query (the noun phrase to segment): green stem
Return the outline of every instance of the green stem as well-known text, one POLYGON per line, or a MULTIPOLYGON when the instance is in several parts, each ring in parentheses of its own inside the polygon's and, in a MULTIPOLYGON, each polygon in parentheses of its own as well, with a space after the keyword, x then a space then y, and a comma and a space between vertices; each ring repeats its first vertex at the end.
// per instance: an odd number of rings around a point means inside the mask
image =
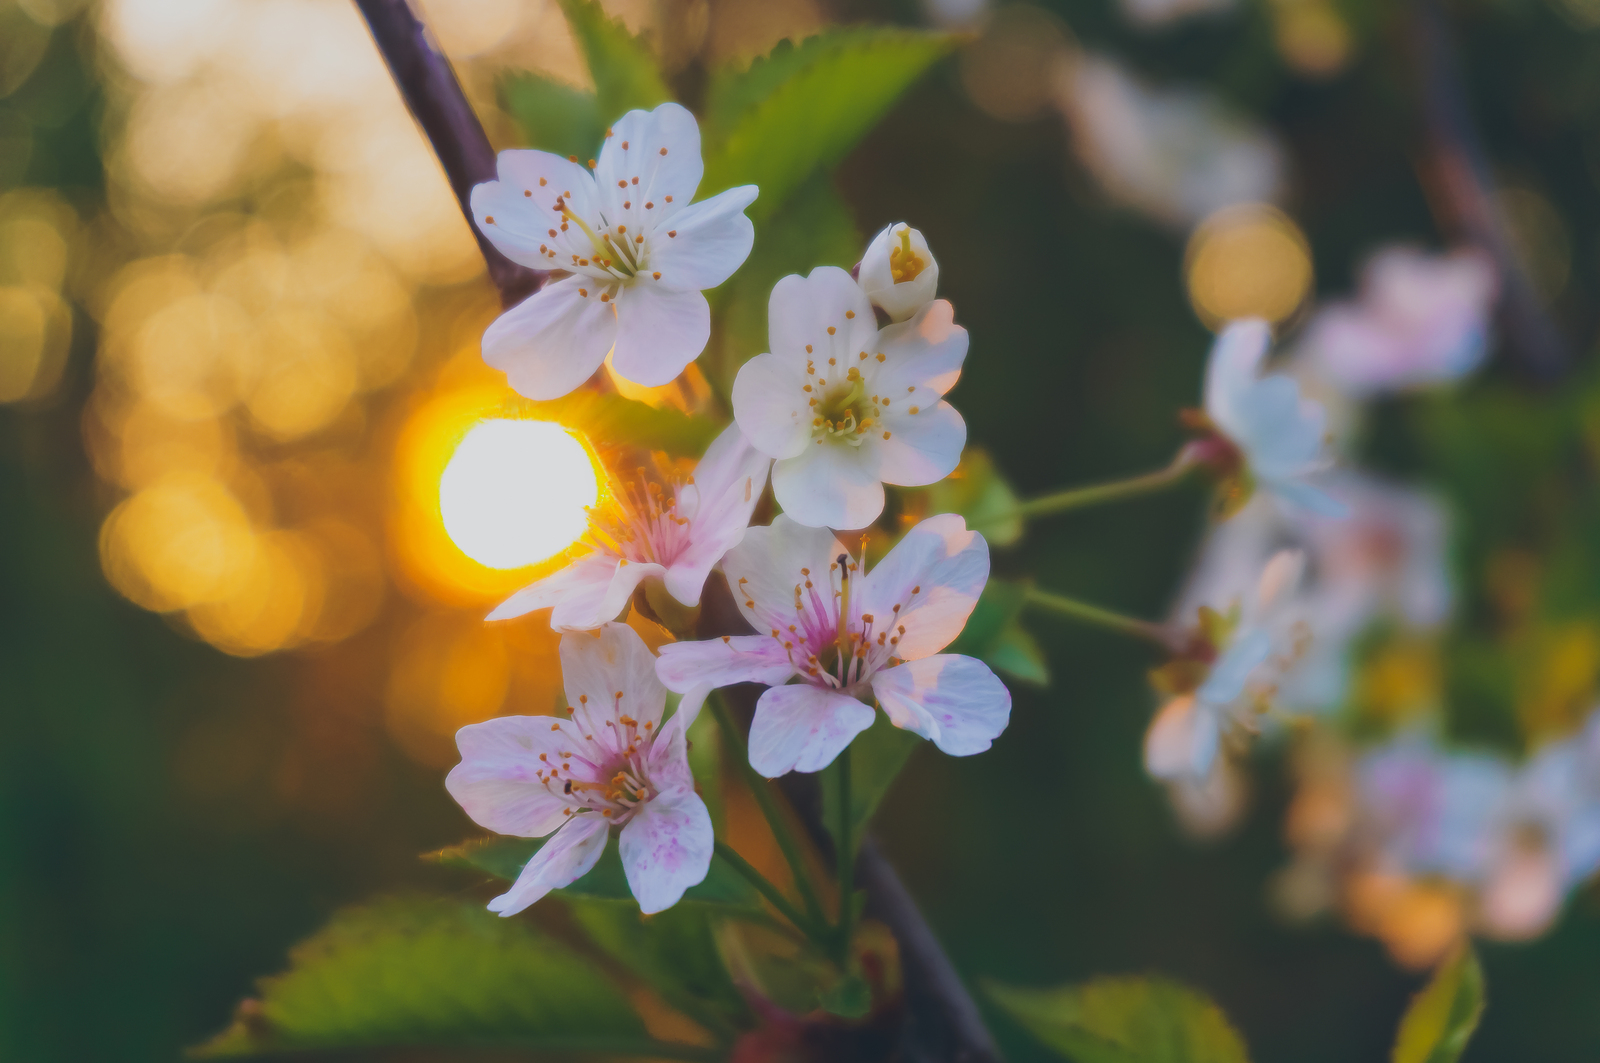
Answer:
POLYGON ((1041 516, 1093 506, 1152 493, 1181 483, 1197 465, 1186 449, 1167 467, 1158 471, 1122 480, 1061 491, 1019 503, 1012 513, 1025 518, 1041 516))
POLYGON ((722 840, 714 840, 715 853, 743 876, 790 922, 813 940, 824 940, 827 936, 825 930, 813 920, 800 912, 764 875, 722 840))
POLYGON ((1170 649, 1171 640, 1166 630, 1161 625, 1131 617, 1055 593, 1029 587, 1026 592, 1025 604, 1118 633, 1155 642, 1170 649))
POLYGON ((853 836, 853 822, 851 768, 851 751, 848 744, 837 757, 839 821, 836 859, 839 893, 839 914, 837 930, 838 961, 841 969, 847 968, 849 962, 854 916, 854 873, 855 840, 853 836))
POLYGON ((789 866, 797 889, 813 922, 820 925, 826 925, 826 917, 812 885, 804 858, 772 791, 771 784, 750 765, 746 741, 736 724, 719 690, 707 697, 720 729, 736 747, 734 753, 747 785, 761 809, 772 833, 789 866))

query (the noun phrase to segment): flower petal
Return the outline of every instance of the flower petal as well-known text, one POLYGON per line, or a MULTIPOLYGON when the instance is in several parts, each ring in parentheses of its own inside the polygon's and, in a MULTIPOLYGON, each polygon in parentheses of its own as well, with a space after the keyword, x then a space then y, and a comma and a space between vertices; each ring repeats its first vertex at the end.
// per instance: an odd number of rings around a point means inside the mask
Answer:
POLYGON ((771 459, 748 445, 735 424, 723 433, 737 437, 739 446, 731 469, 715 468, 708 470, 705 481, 699 475, 706 462, 696 469, 695 483, 685 488, 682 497, 687 505, 679 507, 692 513, 689 544, 668 568, 664 581, 669 592, 684 605, 697 605, 708 575, 730 549, 743 539, 753 512, 765 490, 771 459))
POLYGON ((652 222, 658 225, 691 203, 703 175, 700 133, 694 115, 677 103, 666 102, 649 111, 631 110, 614 123, 600 151, 594 176, 603 200, 608 222, 636 225, 652 222), (620 208, 624 200, 633 204, 631 208, 620 208), (643 205, 646 201, 655 205, 647 210, 643 205))
POLYGON ((522 395, 537 400, 560 398, 574 390, 597 371, 616 340, 617 322, 611 304, 601 302, 595 280, 575 275, 547 285, 502 315, 483 333, 483 360, 507 374, 509 384, 522 395))
POLYGON ((1220 708, 1227 707, 1241 696, 1252 673, 1271 657, 1272 641, 1269 631, 1261 628, 1244 628, 1236 633, 1233 640, 1213 665, 1207 678, 1194 693, 1199 701, 1220 708))
POLYGON ((863 446, 872 446, 877 455, 879 475, 885 483, 903 486, 922 486, 938 482, 951 473, 959 463, 967 438, 967 430, 963 417, 947 402, 939 399, 935 405, 918 407, 914 415, 908 405, 899 405, 884 410, 880 422, 889 439, 878 435, 869 438, 863 446))
POLYGON ((768 456, 781 459, 801 454, 810 443, 812 416, 809 411, 808 396, 804 389, 809 381, 804 364, 767 352, 749 359, 738 370, 731 394, 735 417, 740 429, 753 446, 768 456))
POLYGON ((847 271, 830 265, 814 269, 808 276, 789 275, 777 282, 768 300, 769 343, 771 351, 803 370, 807 359, 814 360, 820 375, 827 376, 829 356, 839 359, 841 365, 855 365, 859 351, 878 351, 876 320, 869 300, 847 271))
POLYGON ((662 646, 656 667, 658 679, 671 691, 687 694, 701 685, 721 687, 743 682, 777 685, 786 681, 797 672, 781 642, 767 635, 727 636, 711 640, 670 643, 662 646))
POLYGON ((645 280, 622 286, 616 297, 617 330, 611 366, 624 378, 647 387, 661 386, 671 382, 703 351, 710 335, 710 311, 708 302, 699 291, 671 291, 661 285, 645 280))
POLYGON ((675 905, 687 888, 702 882, 708 873, 714 845, 713 826, 704 802, 691 788, 663 793, 650 800, 620 831, 620 854, 628 882, 643 914, 650 915, 675 905))
POLYGON ((561 826, 566 805, 537 775, 550 770, 550 762, 539 760, 542 753, 559 762, 559 751, 570 747, 575 737, 564 721, 548 716, 501 717, 462 727, 456 734, 462 761, 451 770, 444 783, 448 792, 476 823, 496 833, 538 838, 561 826))
POLYGON ((862 579, 860 612, 873 616, 876 630, 893 632, 896 625, 905 627, 894 654, 907 661, 935 654, 955 639, 966 623, 988 579, 990 564, 987 542, 979 533, 967 529, 963 518, 956 514, 940 514, 921 521, 862 579))
POLYGON ((626 606, 633 592, 642 581, 652 576, 660 577, 664 572, 663 567, 655 563, 632 562, 605 555, 596 555, 596 569, 602 562, 611 565, 610 580, 602 587, 597 582, 584 584, 578 593, 568 594, 558 601, 552 611, 550 621, 553 630, 564 632, 590 631, 617 617, 626 606))
POLYGON ((874 710, 857 699, 802 683, 770 688, 758 700, 749 736, 749 763, 764 777, 775 778, 791 771, 815 772, 829 765, 855 736, 870 726, 875 718, 874 710))
POLYGON ((920 309, 910 320, 887 327, 878 334, 875 352, 886 355, 873 379, 879 394, 890 398, 893 406, 903 402, 915 404, 924 397, 930 406, 935 397, 944 395, 958 382, 968 347, 968 335, 965 329, 953 323, 953 306, 947 300, 935 300, 920 309))
POLYGON ((564 685, 569 706, 577 706, 585 696, 590 706, 614 706, 643 725, 648 721, 652 727, 659 725, 665 704, 666 692, 656 674, 656 660, 637 633, 626 624, 606 623, 595 633, 569 633, 562 636, 559 649, 564 685))
POLYGON ((781 513, 770 526, 749 528, 738 545, 727 552, 722 565, 730 588, 740 609, 759 633, 784 628, 795 620, 795 588, 806 580, 800 569, 808 568, 815 573, 826 573, 838 554, 846 552, 832 533, 826 529, 801 524, 781 513))
POLYGON ((1210 708, 1200 704, 1192 695, 1171 699, 1153 719, 1145 737, 1144 756, 1146 771, 1155 778, 1202 780, 1208 775, 1216 755, 1220 736, 1217 718, 1210 708))
POLYGON ((553 209, 555 200, 562 197, 578 216, 591 219, 596 214, 595 180, 585 168, 560 156, 538 150, 510 150, 501 152, 497 159, 498 180, 476 185, 470 198, 472 216, 480 231, 500 252, 517 263, 536 269, 562 268, 574 250, 585 253, 589 242, 579 231, 560 232, 565 219, 553 209), (569 244, 568 237, 575 235, 581 244, 569 244), (555 250, 554 258, 540 247, 555 250))
POLYGON ((551 890, 567 886, 591 870, 604 852, 609 822, 596 813, 581 813, 567 818, 568 822, 531 858, 509 890, 489 902, 488 909, 505 917, 516 915, 542 898, 551 890))
POLYGON ((1005 685, 983 662, 962 655, 939 654, 886 669, 875 674, 870 685, 893 724, 931 740, 944 752, 958 757, 986 751, 1009 723, 1011 696, 1005 685))
POLYGON ((746 260, 752 248, 754 235, 753 223, 743 212, 757 197, 757 186, 747 185, 729 189, 711 198, 685 207, 673 217, 670 231, 656 230, 651 236, 648 268, 661 274, 660 283, 671 290, 697 291, 716 287, 726 281, 746 260))
POLYGON ((810 526, 843 529, 866 528, 882 513, 884 493, 874 452, 865 447, 856 448, 839 441, 826 441, 808 446, 797 456, 776 461, 771 475, 775 498, 786 514, 799 523, 810 526))
POLYGON ((512 619, 540 609, 550 608, 570 598, 593 599, 597 605, 612 581, 616 566, 614 558, 592 553, 581 557, 554 573, 519 590, 489 613, 485 620, 494 621, 512 619))
POLYGON ((1270 327, 1262 319, 1248 318, 1229 323, 1218 336, 1212 347, 1207 366, 1204 388, 1204 404, 1208 415, 1226 434, 1237 440, 1235 433, 1240 426, 1239 401, 1256 382, 1259 370, 1270 345, 1270 327))

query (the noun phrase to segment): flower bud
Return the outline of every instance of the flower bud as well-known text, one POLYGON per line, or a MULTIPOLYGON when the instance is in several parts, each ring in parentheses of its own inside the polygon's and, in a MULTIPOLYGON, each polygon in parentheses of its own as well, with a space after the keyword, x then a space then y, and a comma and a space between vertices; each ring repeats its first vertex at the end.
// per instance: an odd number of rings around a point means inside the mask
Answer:
POLYGON ((869 245, 859 267, 859 283, 875 307, 884 311, 894 323, 906 320, 936 297, 938 267, 922 234, 904 223, 895 223, 882 230, 869 245))

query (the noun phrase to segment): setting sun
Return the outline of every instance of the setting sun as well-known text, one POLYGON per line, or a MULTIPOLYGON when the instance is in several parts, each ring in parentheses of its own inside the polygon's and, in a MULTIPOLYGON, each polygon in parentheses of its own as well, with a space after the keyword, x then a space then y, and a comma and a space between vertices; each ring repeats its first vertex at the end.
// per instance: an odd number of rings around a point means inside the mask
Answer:
POLYGON ((584 533, 587 522, 586 508, 597 502, 598 485, 591 459, 581 443, 561 425, 546 422, 498 419, 484 421, 469 431, 446 465, 439 487, 440 508, 447 533, 461 551, 485 566, 498 569, 520 568, 545 560, 569 546, 584 533))

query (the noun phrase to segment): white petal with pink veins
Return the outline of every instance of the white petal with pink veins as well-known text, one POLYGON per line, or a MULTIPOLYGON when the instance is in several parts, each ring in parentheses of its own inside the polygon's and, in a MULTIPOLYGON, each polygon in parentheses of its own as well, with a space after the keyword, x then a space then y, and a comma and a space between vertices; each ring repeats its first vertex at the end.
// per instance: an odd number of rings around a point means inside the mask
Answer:
POLYGON ((781 513, 770 526, 749 528, 740 543, 728 551, 722 565, 737 606, 759 633, 784 628, 795 620, 795 591, 806 578, 800 570, 808 568, 829 598, 827 578, 830 564, 845 550, 830 530, 801 524, 781 513))
POLYGON ((758 701, 749 736, 749 763, 763 776, 773 779, 790 771, 816 772, 830 764, 855 736, 873 724, 874 710, 856 699, 806 684, 768 688, 758 701))
POLYGON ((665 691, 656 676, 655 659, 638 634, 625 624, 607 623, 595 633, 569 633, 562 636, 559 650, 564 686, 569 706, 577 706, 584 696, 595 706, 617 706, 621 712, 644 724, 658 725, 665 705, 665 691))
POLYGON ((645 915, 654 914, 677 903, 686 889, 703 881, 708 872, 714 845, 713 825, 702 799, 690 789, 660 794, 648 802, 621 830, 619 848, 629 886, 645 915))
POLYGON ((686 693, 703 684, 720 687, 747 681, 771 685, 782 683, 797 672, 781 642, 767 635, 720 637, 705 641, 672 643, 662 646, 656 667, 658 679, 669 689, 679 693, 686 693))
POLYGON ((583 813, 574 816, 529 860, 508 892, 490 901, 487 909, 506 917, 518 914, 553 890, 569 885, 592 869, 603 853, 608 835, 608 821, 597 814, 583 813))
POLYGON ((906 629, 895 649, 895 655, 906 660, 928 656, 944 648, 961 632, 987 581, 990 567, 988 545, 980 533, 967 529, 963 518, 956 514, 940 514, 921 521, 867 574, 861 585, 861 613, 873 616, 876 630, 894 632, 898 625, 906 629))
POLYGON ((597 610, 611 583, 616 571, 616 558, 590 553, 554 573, 518 591, 495 608, 485 619, 492 621, 511 619, 570 600, 587 604, 576 607, 592 613, 597 610))
POLYGON ((962 655, 940 654, 888 668, 872 677, 872 688, 887 715, 894 724, 931 740, 944 752, 958 757, 986 751, 1008 724, 1012 697, 1002 681, 982 662, 962 655))
POLYGON ((599 281, 576 274, 546 286, 500 316, 483 334, 483 357, 487 364, 506 373, 510 385, 522 395, 537 400, 558 398, 571 392, 596 372, 617 339, 617 321, 611 303, 601 303, 599 281))
POLYGON ((526 837, 540 837, 561 826, 565 819, 564 804, 539 777, 561 763, 560 751, 571 748, 578 736, 570 732, 565 722, 549 716, 502 717, 462 727, 455 736, 463 759, 446 777, 445 788, 475 823, 497 833, 526 837))

